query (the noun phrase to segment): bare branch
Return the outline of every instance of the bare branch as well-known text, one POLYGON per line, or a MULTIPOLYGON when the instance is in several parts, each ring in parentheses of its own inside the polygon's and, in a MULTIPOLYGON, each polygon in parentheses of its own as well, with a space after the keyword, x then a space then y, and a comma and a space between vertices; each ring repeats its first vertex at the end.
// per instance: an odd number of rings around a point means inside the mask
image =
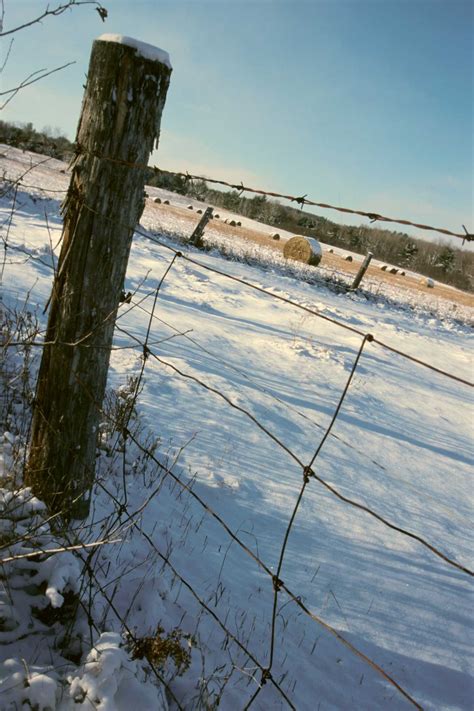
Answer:
MULTIPOLYGON (((49 16, 58 16, 62 14, 67 10, 76 7, 84 5, 93 5, 97 10, 103 22, 107 16, 107 10, 96 0, 72 0, 56 7, 55 9, 51 10, 47 8, 43 13, 34 19, 5 32, 0 32, 0 37, 9 35, 41 22, 44 19, 49 16)), ((4 12, 2 3, 2 20, 1 29, 3 26, 3 18, 4 12)))
POLYGON ((48 71, 44 70, 45 69, 38 70, 29 75, 23 82, 15 88, 0 92, 0 96, 11 94, 11 96, 0 106, 0 110, 4 109, 7 105, 16 95, 20 90, 46 77, 71 65, 77 63, 74 61, 65 64, 52 70, 48 71), (45 72, 37 77, 33 79, 31 78, 41 72, 45 72), (32 79, 29 81, 27 80, 32 79))
POLYGON ((1 74, 4 70, 9 58, 14 41, 13 37, 10 41, 9 47, 6 54, 4 61, 1 67, 0 68, 0 72, 1 74))

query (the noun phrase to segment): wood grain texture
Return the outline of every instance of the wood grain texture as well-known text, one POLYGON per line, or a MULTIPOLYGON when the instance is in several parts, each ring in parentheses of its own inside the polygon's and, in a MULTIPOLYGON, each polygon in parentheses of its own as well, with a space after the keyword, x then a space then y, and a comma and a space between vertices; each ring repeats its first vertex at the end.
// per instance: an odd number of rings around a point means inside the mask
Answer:
POLYGON ((88 514, 90 490, 94 476, 97 434, 105 388, 115 319, 125 275, 133 232, 144 208, 144 170, 123 163, 146 165, 153 147, 158 144, 161 117, 172 71, 165 64, 143 58, 127 45, 97 40, 93 44, 88 75, 76 140, 78 150, 73 162, 69 190, 63 207, 64 221, 62 246, 50 303, 50 313, 45 341, 55 343, 44 348, 39 374, 34 410, 26 482, 54 513, 65 511, 65 518, 83 518, 88 514))

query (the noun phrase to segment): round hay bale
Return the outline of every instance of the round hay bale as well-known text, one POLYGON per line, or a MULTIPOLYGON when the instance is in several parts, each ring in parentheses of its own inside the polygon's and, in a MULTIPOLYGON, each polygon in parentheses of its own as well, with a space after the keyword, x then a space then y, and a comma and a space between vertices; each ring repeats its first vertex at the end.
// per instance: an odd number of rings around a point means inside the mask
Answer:
POLYGON ((192 210, 194 209, 192 204, 189 204, 187 207, 187 209, 192 210))
POLYGON ((347 255, 344 257, 345 261, 347 261, 352 262, 353 260, 353 259, 352 255, 347 255))
POLYGON ((276 232, 272 232, 271 234, 270 232, 270 237, 274 240, 280 240, 280 234, 276 232))
POLYGON ((398 269, 394 267, 392 267, 391 269, 390 267, 389 273, 392 274, 396 274, 398 273, 398 269))
POLYGON ((235 220, 231 219, 227 220, 226 219, 227 224, 229 224, 231 226, 235 227, 237 224, 235 220))
POLYGON ((237 224, 235 225, 240 227, 242 225, 241 221, 237 221, 236 223, 237 224))
POLYGON ((384 264, 383 265, 382 264, 380 268, 382 271, 386 271, 388 267, 388 265, 384 264))
POLYGON ((202 209, 198 209, 196 210, 197 214, 202 214, 203 212, 203 210, 202 209))
POLYGON ((314 238, 301 236, 294 236, 288 240, 284 246, 283 252, 285 259, 291 259, 305 263, 315 267, 320 263, 322 256, 322 250, 318 241, 314 238))
POLYGON ((168 200, 163 200, 163 204, 168 205, 170 204, 170 201, 168 200))
POLYGON ((406 274, 407 273, 403 270, 399 272, 400 277, 401 276, 405 276, 406 274))
POLYGON ((329 254, 330 252, 331 254, 334 253, 334 249, 333 248, 330 248, 327 250, 329 254))
POLYGON ((162 201, 161 200, 159 197, 155 197, 157 198, 154 198, 154 203, 161 204, 162 201))
POLYGON ((427 277, 425 281, 425 285, 429 288, 434 288, 435 286, 435 281, 431 278, 427 277))
POLYGON ((216 219, 220 219, 220 215, 219 214, 215 214, 212 216, 216 219))

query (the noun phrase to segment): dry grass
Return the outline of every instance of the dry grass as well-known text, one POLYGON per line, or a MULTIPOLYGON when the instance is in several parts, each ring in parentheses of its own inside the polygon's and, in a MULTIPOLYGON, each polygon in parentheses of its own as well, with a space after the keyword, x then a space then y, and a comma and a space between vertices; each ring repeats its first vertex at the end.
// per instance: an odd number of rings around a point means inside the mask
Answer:
MULTIPOLYGON (((419 275, 415 276, 408 274, 404 276, 391 274, 387 271, 381 271, 379 267, 370 265, 367 274, 372 280, 399 286, 403 290, 428 293, 437 298, 441 298, 453 303, 474 308, 474 295, 460 290, 453 287, 436 282, 434 288, 426 286, 426 278, 419 275)), ((261 229, 253 229, 246 226, 234 227, 224 223, 222 219, 210 221, 205 231, 209 236, 221 234, 230 237, 235 236, 264 246, 275 250, 283 254, 283 249, 286 239, 276 241, 269 235, 276 228, 261 224, 261 229)), ((365 256, 354 254, 354 262, 349 262, 337 254, 328 252, 323 249, 323 255, 320 266, 346 273, 355 276, 365 256)), ((151 208, 160 212, 166 211, 183 221, 188 222, 190 235, 201 216, 183 206, 156 204, 148 200, 147 209, 151 208)), ((222 214, 219 209, 218 214, 222 214)))

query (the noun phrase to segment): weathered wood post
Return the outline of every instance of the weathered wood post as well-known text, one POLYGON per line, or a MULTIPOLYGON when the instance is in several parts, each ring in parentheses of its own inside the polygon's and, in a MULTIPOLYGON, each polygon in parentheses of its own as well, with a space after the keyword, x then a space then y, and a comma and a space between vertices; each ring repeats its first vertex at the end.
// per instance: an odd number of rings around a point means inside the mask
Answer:
POLYGON ((63 206, 64 219, 63 238, 56 279, 52 291, 49 318, 35 399, 26 482, 54 513, 64 512, 64 519, 83 518, 88 514, 90 492, 94 475, 98 425, 105 388, 116 313, 124 281, 133 232, 143 210, 146 167, 152 147, 158 144, 161 117, 169 85, 171 70, 168 54, 154 47, 121 35, 102 35, 93 44, 82 109, 76 136, 77 150, 67 197, 63 206))
POLYGON ((371 261, 373 256, 373 253, 369 251, 366 256, 358 271, 351 287, 351 291, 357 289, 361 282, 363 277, 364 276, 371 261))
POLYGON ((212 217, 213 209, 212 207, 208 206, 204 212, 198 224, 192 234, 190 238, 190 243, 197 247, 202 247, 203 243, 202 239, 206 225, 212 217))

